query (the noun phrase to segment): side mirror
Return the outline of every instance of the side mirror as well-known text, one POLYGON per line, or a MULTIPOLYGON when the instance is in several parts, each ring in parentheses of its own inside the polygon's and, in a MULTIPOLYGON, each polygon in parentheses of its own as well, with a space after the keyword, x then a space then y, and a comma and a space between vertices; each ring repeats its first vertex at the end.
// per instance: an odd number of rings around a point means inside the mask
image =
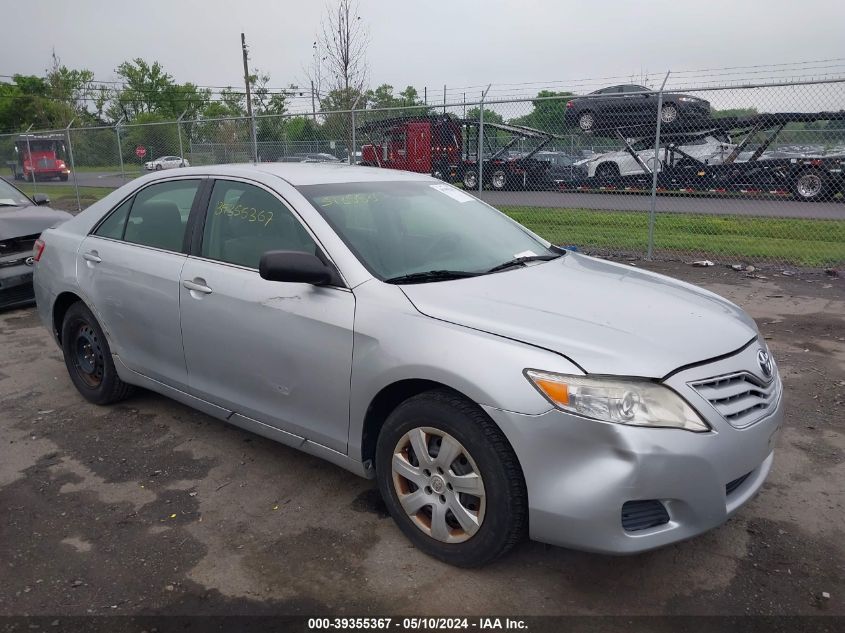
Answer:
POLYGON ((37 206, 42 206, 50 204, 50 198, 46 194, 40 193, 35 193, 32 199, 37 206))
POLYGON ((268 251, 261 256, 259 264, 259 273, 261 278, 271 281, 298 283, 305 283, 319 286, 328 284, 332 281, 333 275, 332 270, 327 266, 315 255, 307 253, 294 251, 268 251))

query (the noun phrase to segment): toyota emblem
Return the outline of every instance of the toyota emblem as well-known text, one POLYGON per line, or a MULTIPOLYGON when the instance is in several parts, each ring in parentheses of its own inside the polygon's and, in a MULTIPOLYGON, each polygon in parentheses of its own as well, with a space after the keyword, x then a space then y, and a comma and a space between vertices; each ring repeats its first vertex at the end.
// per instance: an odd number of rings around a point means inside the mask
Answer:
POLYGON ((25 259, 24 263, 28 266, 34 266, 34 261, 35 261, 33 256, 30 256, 25 259))
POLYGON ((757 360, 763 374, 767 378, 771 378, 773 373, 773 369, 771 356, 766 350, 760 349, 757 354, 757 360))

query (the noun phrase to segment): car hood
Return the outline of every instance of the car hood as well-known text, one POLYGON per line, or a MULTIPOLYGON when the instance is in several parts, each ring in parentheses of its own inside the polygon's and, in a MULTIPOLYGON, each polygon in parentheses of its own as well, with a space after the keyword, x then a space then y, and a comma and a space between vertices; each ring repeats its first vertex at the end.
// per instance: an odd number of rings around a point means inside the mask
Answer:
POLYGON ((661 378, 680 367, 730 353, 742 347, 757 335, 756 325, 748 315, 732 303, 704 289, 658 274, 569 252, 559 259, 499 273, 451 281, 401 286, 407 297, 420 312, 431 317, 520 341, 564 355, 589 373, 661 378))
POLYGON ((72 218, 72 215, 64 211, 56 210, 42 206, 28 206, 26 207, 0 207, 0 240, 31 235, 39 234, 45 230, 72 218))

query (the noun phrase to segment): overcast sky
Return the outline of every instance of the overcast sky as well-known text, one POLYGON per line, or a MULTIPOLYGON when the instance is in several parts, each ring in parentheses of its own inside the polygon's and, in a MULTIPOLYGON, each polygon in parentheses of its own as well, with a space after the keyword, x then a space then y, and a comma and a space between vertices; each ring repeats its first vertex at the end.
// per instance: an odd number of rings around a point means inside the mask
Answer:
MULTIPOLYGON (((572 85, 596 87, 649 73, 653 78, 660 72, 836 59, 841 61, 780 68, 779 75, 845 75, 845 2, 838 0, 713 0, 706 2, 663 0, 540 1, 464 0, 438 1, 360 0, 360 14, 370 30, 369 64, 371 85, 390 83, 400 90, 406 85, 428 86, 430 98, 442 99, 443 84, 458 101, 464 91, 474 97, 490 81, 497 96, 548 86, 564 89, 571 86, 553 83, 576 78, 595 78, 594 82, 572 85)), ((26 0, 5 11, 0 48, 0 74, 44 74, 53 46, 67 67, 91 69, 98 80, 115 80, 114 69, 120 62, 137 57, 159 61, 177 81, 216 86, 242 85, 242 68, 239 35, 244 30, 251 50, 251 65, 271 74, 273 88, 306 81, 304 69, 312 60, 312 47, 326 4, 321 0, 182 0, 158 1, 26 0)), ((697 74, 704 80, 766 78, 775 72, 765 68, 697 74)), ((698 77, 692 73, 678 76, 677 82, 698 77)))

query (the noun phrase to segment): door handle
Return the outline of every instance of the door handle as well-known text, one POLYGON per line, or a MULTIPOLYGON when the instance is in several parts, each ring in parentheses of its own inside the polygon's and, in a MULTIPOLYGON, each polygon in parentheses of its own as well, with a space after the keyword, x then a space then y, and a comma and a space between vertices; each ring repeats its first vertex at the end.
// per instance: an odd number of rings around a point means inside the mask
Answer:
POLYGON ((98 255, 97 251, 90 251, 83 254, 83 259, 89 262, 96 264, 101 262, 102 260, 98 255))
POLYGON ((183 280, 182 285, 187 289, 191 291, 200 293, 205 294, 212 294, 212 289, 205 284, 204 280, 197 278, 193 280, 183 280))

